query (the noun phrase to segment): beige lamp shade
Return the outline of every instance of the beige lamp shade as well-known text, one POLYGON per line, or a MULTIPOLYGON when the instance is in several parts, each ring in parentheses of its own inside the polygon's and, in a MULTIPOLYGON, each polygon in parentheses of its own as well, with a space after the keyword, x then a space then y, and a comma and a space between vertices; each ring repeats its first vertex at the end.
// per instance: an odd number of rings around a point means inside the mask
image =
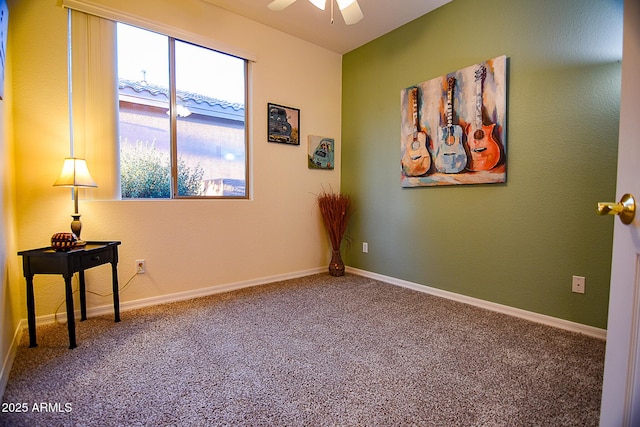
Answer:
POLYGON ((85 160, 78 158, 65 158, 61 174, 55 182, 53 186, 82 187, 97 187, 97 185, 89 173, 85 160))

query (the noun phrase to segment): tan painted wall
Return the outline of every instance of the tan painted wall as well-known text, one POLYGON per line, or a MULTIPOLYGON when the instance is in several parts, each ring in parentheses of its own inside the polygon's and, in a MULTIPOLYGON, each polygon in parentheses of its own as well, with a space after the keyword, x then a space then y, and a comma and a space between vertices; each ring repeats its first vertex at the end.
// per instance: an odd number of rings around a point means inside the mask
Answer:
MULTIPOLYGON (((307 135, 333 136, 340 150, 341 56, 197 0, 173 1, 101 1, 113 9, 122 8, 129 13, 145 13, 146 19, 208 37, 219 43, 255 55, 256 62, 252 64, 250 121, 252 199, 248 200, 126 201, 89 201, 80 197, 84 240, 121 240, 119 272, 121 284, 133 275, 135 259, 146 258, 148 273, 135 279, 121 296, 121 302, 320 268, 328 264, 329 250, 313 196, 324 188, 340 189, 339 160, 335 171, 314 171, 307 168, 307 135), (302 143, 299 147, 266 143, 266 106, 269 101, 300 108, 302 143)), ((18 3, 12 10, 12 52, 15 68, 14 90, 18 249, 46 246, 52 233, 68 229, 73 204, 68 189, 52 187, 64 158, 69 153, 66 72, 67 11, 55 0, 18 3)), ((49 276, 36 276, 36 311, 39 316, 53 313, 65 297, 60 279, 49 276)), ((108 266, 88 272, 89 288, 107 295, 110 285, 108 266)), ((110 297, 88 295, 89 306, 109 305, 110 297)), ((22 277, 13 278, 22 286, 22 277)))

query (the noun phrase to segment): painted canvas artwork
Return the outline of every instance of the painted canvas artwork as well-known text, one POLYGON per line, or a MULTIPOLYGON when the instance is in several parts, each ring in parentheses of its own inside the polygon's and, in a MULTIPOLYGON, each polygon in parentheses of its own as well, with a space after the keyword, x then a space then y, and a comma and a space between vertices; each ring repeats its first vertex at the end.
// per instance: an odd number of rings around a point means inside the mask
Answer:
POLYGON ((334 169, 334 139, 320 136, 308 135, 308 141, 309 145, 308 150, 308 165, 309 169, 327 169, 331 170, 334 169))
POLYGON ((405 89, 401 90, 401 187, 412 187, 446 185, 502 183, 506 181, 506 73, 507 59, 504 55, 459 70, 405 89))

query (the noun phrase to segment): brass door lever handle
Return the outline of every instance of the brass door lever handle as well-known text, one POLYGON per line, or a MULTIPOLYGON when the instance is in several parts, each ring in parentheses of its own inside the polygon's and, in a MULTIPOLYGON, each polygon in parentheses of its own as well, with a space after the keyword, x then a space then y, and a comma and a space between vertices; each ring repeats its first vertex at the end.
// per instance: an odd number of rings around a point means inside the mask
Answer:
POLYGON ((633 195, 626 193, 628 194, 623 195, 619 203, 611 202, 599 202, 597 206, 597 215, 618 215, 622 223, 627 225, 631 223, 635 217, 636 205, 633 195))

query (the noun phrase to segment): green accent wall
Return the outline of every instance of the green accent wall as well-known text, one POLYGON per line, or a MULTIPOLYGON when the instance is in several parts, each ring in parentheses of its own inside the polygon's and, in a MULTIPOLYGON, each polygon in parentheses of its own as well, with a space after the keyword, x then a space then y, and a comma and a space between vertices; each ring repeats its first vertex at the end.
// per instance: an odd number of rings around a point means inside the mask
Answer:
POLYGON ((613 200, 615 192, 622 49, 622 0, 482 0, 455 0, 343 56, 343 77, 341 190, 351 195, 357 208, 348 232, 351 244, 344 247, 344 260, 349 266, 452 292, 600 328, 606 328, 614 218, 595 215, 596 202, 613 200), (507 56, 507 182, 503 184, 467 185, 403 189, 400 185, 400 90, 503 54, 507 56), (586 276, 586 294, 571 293, 572 275, 586 276), (362 242, 369 243, 369 253, 362 253, 362 242))

